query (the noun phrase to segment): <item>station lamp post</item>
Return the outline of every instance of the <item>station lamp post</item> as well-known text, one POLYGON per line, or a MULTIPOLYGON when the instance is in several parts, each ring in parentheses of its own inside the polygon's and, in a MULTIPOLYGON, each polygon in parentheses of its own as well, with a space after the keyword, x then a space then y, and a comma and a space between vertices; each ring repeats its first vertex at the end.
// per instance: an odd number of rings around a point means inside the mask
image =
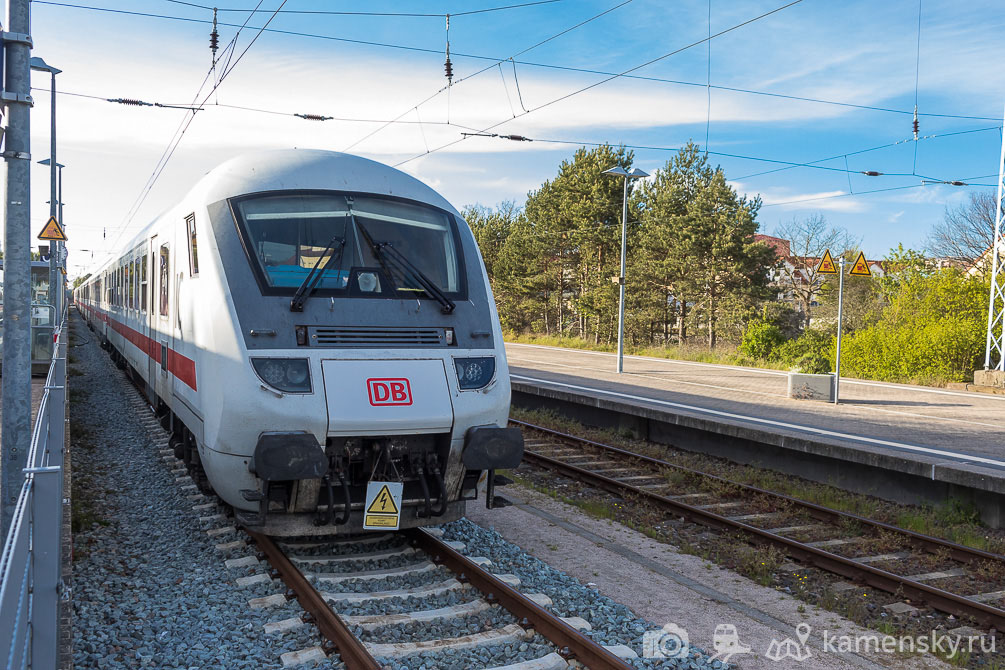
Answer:
MULTIPOLYGON (((47 64, 41 57, 31 57, 29 66, 32 70, 51 73, 51 89, 50 93, 51 103, 50 153, 50 215, 55 218, 58 214, 57 193, 56 129, 56 75, 62 71, 47 64)), ((50 247, 49 274, 49 284, 50 304, 54 307, 55 313, 54 318, 57 322, 61 314, 61 295, 57 288, 61 283, 58 276, 57 262, 59 243, 53 242, 50 247)))
POLYGON ((648 177, 648 173, 634 167, 630 172, 618 166, 604 171, 602 174, 623 177, 624 181, 622 222, 620 275, 618 279, 619 285, 619 311, 618 334, 617 363, 617 371, 620 375, 623 371, 624 325, 625 297, 626 265, 627 198, 628 179, 648 177))
MULTIPOLYGON (((63 215, 62 184, 62 170, 65 166, 58 162, 55 164, 58 171, 57 203, 58 201, 57 219, 62 229, 66 231, 63 215)), ((65 275, 62 271, 58 273, 57 281, 60 287, 60 299, 62 300, 65 295, 65 275)), ((50 258, 54 252, 54 247, 56 250, 65 249, 65 243, 59 242, 53 242, 50 248, 50 258)), ((57 257, 57 266, 62 267, 65 271, 65 263, 61 253, 57 257)), ((51 159, 43 159, 37 163, 46 166, 50 166, 52 162, 51 159)))

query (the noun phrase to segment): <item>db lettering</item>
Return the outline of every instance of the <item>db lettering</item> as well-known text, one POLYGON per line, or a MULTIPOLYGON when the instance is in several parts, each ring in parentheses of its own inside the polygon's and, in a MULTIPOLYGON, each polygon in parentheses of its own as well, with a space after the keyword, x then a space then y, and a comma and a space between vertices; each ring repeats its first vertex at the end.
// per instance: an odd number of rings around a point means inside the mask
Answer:
POLYGON ((367 386, 370 405, 375 406, 391 406, 412 405, 412 398, 409 381, 405 378, 372 378, 367 380, 367 386))

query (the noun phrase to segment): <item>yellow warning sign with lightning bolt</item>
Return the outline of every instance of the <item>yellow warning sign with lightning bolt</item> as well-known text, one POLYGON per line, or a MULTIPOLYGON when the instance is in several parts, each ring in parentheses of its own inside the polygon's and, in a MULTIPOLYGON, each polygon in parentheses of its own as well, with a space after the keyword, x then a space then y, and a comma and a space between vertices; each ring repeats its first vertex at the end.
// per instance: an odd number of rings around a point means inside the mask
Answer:
POLYGON ((852 268, 849 272, 850 275, 857 276, 871 276, 871 271, 867 261, 865 260, 864 252, 860 251, 859 255, 854 263, 852 268))
POLYGON ((820 274, 839 274, 828 248, 825 253, 816 271, 820 274))
POLYGON ((403 485, 399 482, 368 482, 363 529, 386 530, 398 529, 399 525, 402 489, 403 485))

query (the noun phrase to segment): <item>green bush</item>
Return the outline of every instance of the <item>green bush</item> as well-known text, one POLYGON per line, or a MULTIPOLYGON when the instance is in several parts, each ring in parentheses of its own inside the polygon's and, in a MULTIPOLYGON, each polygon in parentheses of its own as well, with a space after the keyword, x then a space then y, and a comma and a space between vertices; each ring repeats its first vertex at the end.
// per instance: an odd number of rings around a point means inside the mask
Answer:
POLYGON ((878 323, 849 335, 843 343, 842 367, 849 375, 888 381, 915 381, 925 383, 944 383, 950 381, 967 381, 980 364, 985 345, 988 288, 986 283, 955 270, 943 270, 930 275, 913 276, 896 286, 889 305, 884 311, 878 323))
POLYGON ((773 360, 776 349, 785 342, 785 338, 781 330, 773 324, 758 320, 749 323, 744 333, 739 349, 742 354, 756 360, 773 360))
POLYGON ((776 353, 778 359, 783 363, 801 372, 811 374, 824 374, 834 371, 835 341, 833 336, 823 331, 810 329, 804 332, 800 337, 787 341, 779 347, 776 353))

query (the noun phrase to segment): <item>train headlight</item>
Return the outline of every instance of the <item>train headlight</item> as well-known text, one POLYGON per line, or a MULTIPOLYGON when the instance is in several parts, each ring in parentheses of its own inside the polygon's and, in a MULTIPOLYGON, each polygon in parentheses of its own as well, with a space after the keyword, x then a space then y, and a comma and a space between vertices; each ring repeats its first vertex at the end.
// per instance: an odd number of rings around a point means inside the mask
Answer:
POLYGON ((257 375, 268 385, 278 390, 290 393, 309 393, 311 389, 309 363, 307 359, 282 358, 252 358, 251 361, 257 375))
POLYGON ((485 387, 493 378, 495 370, 495 357, 479 357, 477 358, 455 358, 454 360, 459 386, 463 390, 479 389, 485 387))

